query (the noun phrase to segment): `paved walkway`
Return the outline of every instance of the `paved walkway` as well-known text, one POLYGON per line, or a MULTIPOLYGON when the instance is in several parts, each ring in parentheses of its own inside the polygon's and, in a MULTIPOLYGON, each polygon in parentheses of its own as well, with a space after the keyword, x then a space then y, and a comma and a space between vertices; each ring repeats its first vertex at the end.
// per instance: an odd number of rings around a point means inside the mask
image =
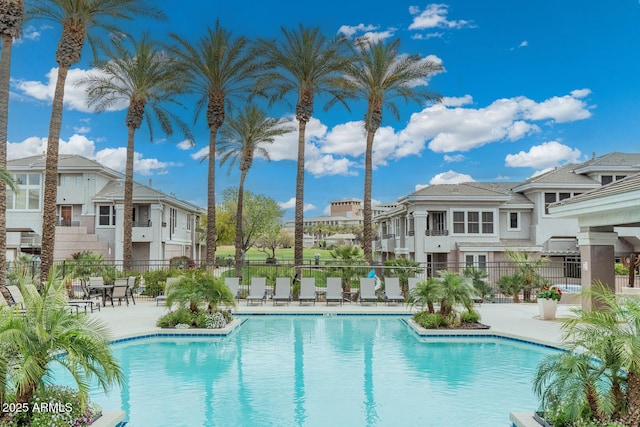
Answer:
MULTIPOLYGON (((543 321, 538 318, 538 308, 536 304, 495 304, 485 303, 475 308, 481 313, 481 322, 490 326, 492 331, 500 334, 553 346, 559 346, 561 342, 561 321, 571 315, 570 308, 575 306, 560 305, 558 309, 558 319, 553 321, 543 321)), ((108 326, 114 339, 155 332, 159 329, 155 325, 158 318, 168 311, 166 307, 156 305, 155 301, 137 301, 136 305, 107 306, 92 315, 103 320, 108 326)), ((297 301, 287 305, 274 306, 270 300, 263 305, 255 305, 247 306, 245 301, 241 301, 232 312, 240 314, 386 314, 410 315, 411 311, 404 305, 387 305, 383 303, 376 305, 361 305, 356 303, 330 306, 320 302, 315 305, 299 305, 297 301)))

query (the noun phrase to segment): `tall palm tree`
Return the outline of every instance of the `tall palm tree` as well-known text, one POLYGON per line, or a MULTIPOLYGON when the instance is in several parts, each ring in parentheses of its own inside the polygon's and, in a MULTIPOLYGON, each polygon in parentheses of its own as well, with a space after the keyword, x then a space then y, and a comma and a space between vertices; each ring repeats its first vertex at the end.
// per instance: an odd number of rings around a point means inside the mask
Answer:
MULTIPOLYGON (((24 15, 24 7, 23 0, 0 0, 0 37, 2 45, 2 52, 0 60, 0 168, 6 171, 7 161, 8 113, 8 108, 10 77, 10 69, 12 45, 13 39, 18 38, 21 33, 24 15)), ((6 254, 6 187, 0 184, 0 254, 6 254)), ((6 256, 0 256, 0 284, 6 284, 6 256)))
POLYGON ((360 40, 352 47, 353 57, 347 70, 348 83, 355 91, 358 97, 368 101, 364 122, 366 134, 364 198, 363 218, 364 222, 363 239, 364 256, 368 262, 372 264, 372 219, 371 200, 372 178, 372 154, 375 134, 381 125, 383 116, 383 108, 387 108, 395 117, 399 118, 398 108, 393 100, 400 97, 407 102, 411 100, 417 102, 438 101, 440 96, 423 89, 417 83, 442 69, 441 65, 433 60, 422 58, 418 55, 405 55, 399 53, 400 39, 389 42, 381 41, 360 40))
POLYGON ((267 71, 260 76, 257 83, 259 92, 265 88, 271 90, 272 99, 282 99, 290 92, 296 93, 295 116, 298 121, 298 140, 297 161, 294 246, 294 260, 296 265, 301 265, 303 261, 303 244, 304 170, 305 136, 306 126, 313 114, 314 98, 319 95, 330 95, 330 100, 327 107, 338 101, 348 107, 344 100, 349 96, 342 81, 342 74, 348 63, 347 57, 343 54, 344 44, 342 38, 327 39, 318 28, 305 28, 301 24, 297 30, 281 29, 284 39, 280 41, 259 40, 256 45, 256 53, 266 58, 267 71))
POLYGON ((144 0, 31 0, 28 15, 33 18, 51 21, 62 26, 62 32, 56 51, 56 61, 58 65, 58 72, 52 107, 47 147, 45 175, 42 237, 41 272, 46 278, 53 262, 55 242, 55 233, 57 202, 57 178, 59 143, 62 119, 64 91, 66 79, 70 67, 79 61, 86 39, 95 54, 96 30, 102 30, 112 34, 126 34, 117 24, 125 20, 131 20, 137 17, 148 17, 165 20, 165 15, 151 3, 144 0))
POLYGON ((94 378, 106 392, 112 384, 120 384, 124 378, 120 368, 109 347, 109 335, 106 326, 97 318, 90 316, 79 316, 69 311, 66 306, 66 288, 63 282, 53 269, 39 291, 33 278, 19 277, 20 288, 24 298, 25 315, 9 308, 0 309, 0 358, 0 373, 8 373, 0 384, 3 394, 7 390, 14 390, 16 403, 29 402, 36 391, 52 373, 57 364, 71 373, 79 389, 81 396, 86 400, 90 387, 90 378, 94 378), (6 362, 16 358, 20 363, 7 365, 6 362), (62 352, 66 357, 59 357, 62 352))
POLYGON ((191 132, 178 116, 165 108, 165 104, 179 104, 177 96, 185 92, 181 69, 174 60, 149 39, 148 34, 144 34, 139 42, 133 42, 133 49, 129 50, 121 41, 115 41, 112 48, 105 48, 106 60, 98 61, 97 68, 101 71, 84 79, 80 84, 86 84, 90 105, 95 106, 97 111, 104 111, 118 101, 129 101, 125 122, 128 132, 125 177, 123 239, 123 261, 125 270, 130 270, 132 258, 133 183, 134 161, 134 144, 135 134, 145 118, 149 129, 151 140, 153 140, 153 125, 154 119, 158 122, 163 132, 172 135, 174 122, 192 142, 191 132))
POLYGON ((220 159, 221 165, 228 161, 233 165, 236 161, 239 163, 240 177, 237 200, 235 250, 235 262, 237 275, 242 269, 243 231, 242 227, 244 182, 247 174, 253 163, 255 152, 269 160, 269 154, 264 145, 273 143, 275 138, 294 130, 293 126, 285 126, 283 119, 268 118, 264 111, 252 104, 248 104, 243 112, 239 112, 236 116, 231 118, 222 129, 222 140, 219 144, 220 159))
POLYGON ((215 266, 216 237, 215 182, 216 140, 218 131, 225 121, 225 106, 231 98, 247 95, 252 89, 252 78, 259 66, 247 50, 248 42, 244 37, 233 38, 231 32, 223 29, 217 21, 214 30, 208 28, 207 33, 195 44, 174 34, 170 35, 179 45, 170 48, 171 53, 183 62, 187 73, 186 82, 190 89, 201 96, 197 104, 196 119, 206 105, 206 118, 209 131, 209 142, 207 184, 208 186, 207 197, 206 265, 209 270, 215 266))

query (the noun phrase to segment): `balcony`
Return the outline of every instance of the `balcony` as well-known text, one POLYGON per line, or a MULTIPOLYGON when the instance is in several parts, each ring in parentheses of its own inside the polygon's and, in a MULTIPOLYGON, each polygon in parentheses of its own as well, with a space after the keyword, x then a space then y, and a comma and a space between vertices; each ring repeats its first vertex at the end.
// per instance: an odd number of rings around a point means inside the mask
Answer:
POLYGON ((396 243, 395 234, 384 234, 382 237, 381 244, 381 248, 382 252, 393 252, 396 246, 396 243))
POLYGON ((445 229, 446 230, 426 230, 425 233, 426 236, 447 236, 449 235, 449 231, 445 229))
POLYGON ((132 242, 151 242, 154 238, 154 234, 153 230, 150 226, 146 225, 144 226, 136 226, 132 227, 132 242))
POLYGON ((452 248, 452 241, 449 235, 449 230, 426 230, 424 240, 424 250, 426 253, 430 253, 449 252, 452 248))
POLYGON ((62 220, 57 220, 56 222, 56 226, 61 227, 80 227, 80 221, 62 220))

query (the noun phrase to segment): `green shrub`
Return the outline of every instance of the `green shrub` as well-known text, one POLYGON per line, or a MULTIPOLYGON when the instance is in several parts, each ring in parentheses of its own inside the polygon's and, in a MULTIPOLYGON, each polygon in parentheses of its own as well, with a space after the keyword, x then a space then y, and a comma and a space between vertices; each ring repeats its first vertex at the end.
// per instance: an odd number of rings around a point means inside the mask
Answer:
POLYGON ((616 276, 617 275, 628 275, 629 273, 629 269, 622 264, 620 263, 616 263, 614 266, 616 276))
POLYGON ((414 321, 424 328, 431 329, 450 326, 450 320, 438 313, 431 314, 426 311, 421 312, 417 313, 413 316, 414 321))
POLYGON ((460 319, 461 323, 478 323, 480 319, 480 315, 477 311, 473 310, 469 310, 464 312, 460 314, 460 319))
POLYGON ((163 293, 166 280, 169 277, 175 277, 181 274, 181 271, 176 269, 162 269, 160 270, 155 270, 149 271, 143 274, 144 281, 145 285, 144 295, 155 297, 163 293))
POLYGON ((160 318, 157 323, 157 327, 168 328, 174 328, 178 324, 183 324, 194 325, 197 314, 192 313, 189 309, 184 307, 168 313, 160 318))

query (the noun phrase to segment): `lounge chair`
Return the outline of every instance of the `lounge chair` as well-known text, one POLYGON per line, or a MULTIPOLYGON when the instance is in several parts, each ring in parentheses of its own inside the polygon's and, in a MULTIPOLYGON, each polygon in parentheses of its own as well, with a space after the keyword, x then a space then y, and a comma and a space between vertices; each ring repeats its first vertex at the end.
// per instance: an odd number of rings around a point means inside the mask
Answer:
POLYGON ((373 302, 377 305, 378 298, 375 292, 375 278, 360 278, 360 294, 359 299, 361 304, 368 302, 373 302))
POLYGON ((399 278, 395 277, 389 277, 385 279, 385 291, 384 298, 386 303, 388 304, 391 302, 402 303, 406 300, 402 294, 400 286, 399 278))
POLYGON ((169 288, 179 282, 180 278, 178 277, 168 277, 165 282, 165 285, 164 292, 156 297, 156 305, 158 306, 161 301, 164 305, 166 303, 166 299, 169 292, 169 288))
POLYGON ((16 312, 20 313, 24 315, 25 313, 25 309, 17 306, 10 300, 7 300, 4 295, 0 291, 0 309, 4 308, 5 307, 9 307, 16 311, 16 312))
POLYGON ((115 278, 113 289, 111 293, 112 307, 114 299, 118 299, 119 305, 121 305, 122 298, 123 300, 124 298, 128 307, 129 301, 128 297, 129 293, 128 280, 127 278, 115 278))
POLYGON ((72 283, 72 289, 74 294, 73 298, 68 299, 68 305, 76 305, 79 307, 83 307, 85 312, 87 311, 87 307, 89 307, 91 312, 97 309, 99 312, 101 307, 99 301, 94 301, 90 298, 90 294, 83 279, 75 279, 72 283))
POLYGON ((335 277, 329 277, 327 279, 326 296, 326 300, 327 306, 330 302, 334 302, 339 301, 341 306, 343 303, 343 294, 342 289, 341 278, 335 277))
POLYGON ((289 304, 291 300, 291 282, 290 278, 286 277, 281 277, 277 278, 276 277, 275 293, 272 298, 273 306, 280 302, 285 302, 289 304))
POLYGON ((240 294, 239 293, 239 278, 237 277, 225 277, 224 281, 225 285, 229 288, 235 299, 239 299, 240 294))
POLYGON ((410 303, 412 299, 412 291, 416 288, 417 284, 424 280, 423 279, 416 277, 410 277, 412 278, 408 278, 408 287, 407 304, 411 304, 410 303))
POLYGON ((252 277, 249 292, 247 296, 247 306, 251 302, 258 300, 262 306, 266 296, 266 277, 252 277))
POLYGON ((9 304, 11 305, 15 305, 20 309, 24 309, 24 299, 20 289, 18 286, 12 285, 7 285, 6 288, 12 300, 13 304, 9 304))
POLYGON ((312 302, 315 306, 317 294, 316 296, 315 278, 312 277, 308 278, 302 278, 301 281, 300 291, 298 299, 301 306, 304 301, 312 302))

